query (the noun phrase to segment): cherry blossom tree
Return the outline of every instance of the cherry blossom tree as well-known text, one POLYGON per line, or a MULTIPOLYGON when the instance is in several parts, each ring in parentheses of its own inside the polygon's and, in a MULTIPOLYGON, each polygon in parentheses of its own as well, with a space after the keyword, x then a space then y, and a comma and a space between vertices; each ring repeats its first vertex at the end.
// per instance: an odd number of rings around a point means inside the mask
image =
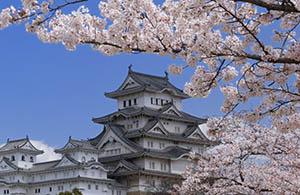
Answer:
POLYGON ((300 116, 297 111, 299 102, 300 78, 299 68, 300 58, 300 44, 296 34, 300 21, 300 1, 294 0, 167 0, 160 5, 156 4, 151 0, 113 0, 99 1, 100 16, 91 15, 86 7, 81 6, 69 14, 61 12, 65 6, 80 5, 89 0, 45 0, 41 2, 37 0, 21 0, 23 7, 17 9, 12 6, 1 11, 0 16, 0 30, 10 25, 24 22, 26 26, 26 31, 37 35, 40 40, 46 43, 61 43, 69 50, 74 50, 78 45, 90 44, 93 49, 101 52, 106 55, 114 55, 122 52, 130 54, 138 52, 153 53, 174 58, 182 58, 186 64, 182 65, 169 65, 169 71, 173 74, 180 74, 186 66, 195 68, 195 72, 190 81, 185 86, 185 92, 193 97, 207 97, 213 89, 218 87, 225 96, 224 104, 221 109, 224 113, 229 113, 239 105, 256 97, 260 98, 260 104, 245 115, 249 121, 254 122, 259 120, 266 116, 273 119, 273 127, 283 131, 293 130, 300 127, 300 116))
POLYGON ((210 133, 221 144, 204 155, 194 156, 195 164, 186 171, 183 186, 176 186, 180 193, 191 194, 198 191, 210 194, 299 194, 300 184, 299 173, 300 163, 299 141, 300 116, 299 112, 300 94, 300 45, 299 38, 300 0, 166 0, 159 5, 150 0, 104 0, 99 2, 99 15, 91 15, 87 7, 81 5, 88 0, 22 0, 22 7, 16 9, 13 5, 0 11, 0 29, 24 22, 27 32, 35 34, 44 43, 61 43, 69 50, 75 50, 78 45, 89 44, 92 49, 107 55, 123 53, 154 53, 158 55, 182 59, 186 64, 169 65, 169 71, 173 74, 180 74, 187 66, 196 69, 190 80, 185 86, 185 92, 193 97, 206 98, 212 90, 219 88, 225 98, 221 109, 226 115, 230 113, 239 105, 254 99, 260 101, 256 107, 243 114, 243 118, 252 124, 231 117, 221 120, 213 119, 209 121, 210 133), (254 123, 268 116, 272 122, 271 128, 261 127, 254 123), (71 13, 64 13, 64 7, 76 6, 71 13))
POLYGON ((208 125, 213 129, 219 128, 217 131, 210 130, 212 139, 219 141, 219 145, 210 149, 204 154, 193 154, 192 158, 195 162, 188 168, 184 174, 185 180, 181 186, 176 186, 178 194, 187 194, 191 195, 200 192, 207 194, 266 194, 300 194, 300 131, 298 130, 285 134, 273 129, 263 127, 256 124, 250 124, 238 116, 225 118, 220 126, 218 118, 213 118, 209 120, 208 125))

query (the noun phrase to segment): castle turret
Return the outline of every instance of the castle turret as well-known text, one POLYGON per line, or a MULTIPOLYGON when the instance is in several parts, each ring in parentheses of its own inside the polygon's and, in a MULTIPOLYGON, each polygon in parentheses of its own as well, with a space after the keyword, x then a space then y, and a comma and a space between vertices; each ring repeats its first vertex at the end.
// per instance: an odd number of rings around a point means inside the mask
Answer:
POLYGON ((39 150, 35 147, 33 145, 27 136, 26 138, 17 140, 13 140, 11 141, 8 139, 6 144, 0 148, 0 159, 1 159, 5 158, 18 167, 28 169, 32 167, 32 166, 36 161, 36 156, 43 153, 43 151, 39 150))

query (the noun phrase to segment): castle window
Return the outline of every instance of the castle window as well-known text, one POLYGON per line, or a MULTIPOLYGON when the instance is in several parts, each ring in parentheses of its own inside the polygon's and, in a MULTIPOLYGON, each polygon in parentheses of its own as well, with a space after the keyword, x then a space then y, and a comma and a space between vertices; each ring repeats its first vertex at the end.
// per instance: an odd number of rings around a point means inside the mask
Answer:
POLYGON ((134 101, 134 105, 137 105, 137 99, 135 97, 134 101))
POLYGON ((163 105, 164 100, 162 98, 161 101, 161 105, 163 105))
POLYGON ((123 101, 123 107, 126 107, 126 101, 123 101))
POLYGON ((83 155, 82 160, 83 163, 84 161, 85 163, 86 159, 83 155))
POLYGON ((152 186, 155 186, 155 180, 153 178, 152 182, 152 186))
POLYGON ((175 131, 176 133, 180 133, 180 127, 176 126, 175 127, 175 131))
POLYGON ((153 99, 151 96, 151 104, 154 104, 153 99))
POLYGON ((149 168, 151 169, 155 169, 155 162, 149 162, 149 168))
POLYGON ((52 192, 52 187, 49 187, 49 192, 52 192))
POLYGON ((91 190, 91 186, 92 185, 88 184, 88 189, 91 190))
POLYGON ((24 154, 21 158, 22 161, 25 161, 25 157, 24 154))
POLYGON ((99 189, 98 185, 95 185, 95 190, 98 190, 99 189))
POLYGON ((159 100, 160 99, 156 98, 156 105, 159 105, 159 100))
POLYGON ((121 195, 121 191, 117 191, 117 195, 121 195))
POLYGON ((148 141, 148 147, 153 148, 153 142, 152 141, 148 141))
POLYGON ((165 147, 165 143, 159 143, 159 145, 160 149, 166 148, 165 147))
POLYGON ((131 100, 129 100, 128 103, 129 105, 127 106, 131 106, 132 104, 131 105, 131 100))
POLYGON ((58 191, 63 191, 64 187, 63 189, 63 186, 58 186, 58 191))
POLYGON ((167 165, 165 163, 161 163, 161 169, 162 171, 166 171, 167 169, 167 165))
POLYGON ((15 155, 11 156, 11 161, 15 161, 15 156, 13 156, 15 155))
POLYGON ((32 156, 30 158, 30 162, 34 162, 34 160, 32 156))
POLYGON ((139 120, 135 120, 137 121, 133 121, 133 122, 136 126, 137 129, 139 126, 139 120))

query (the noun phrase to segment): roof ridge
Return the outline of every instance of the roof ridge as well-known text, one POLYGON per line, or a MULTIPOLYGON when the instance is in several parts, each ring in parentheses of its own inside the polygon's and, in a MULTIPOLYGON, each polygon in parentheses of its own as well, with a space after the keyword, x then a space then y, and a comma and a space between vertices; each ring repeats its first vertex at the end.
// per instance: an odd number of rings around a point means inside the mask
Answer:
POLYGON ((8 140, 7 143, 11 143, 23 141, 27 141, 29 139, 27 138, 21 138, 23 139, 12 140, 8 140))
POLYGON ((40 165, 44 164, 57 162, 61 160, 62 159, 58 159, 58 160, 47 161, 43 162, 35 163, 32 165, 40 165))
POLYGON ((163 76, 160 76, 148 74, 139 72, 131 71, 131 74, 138 74, 144 76, 153 77, 161 79, 165 79, 167 77, 163 76))

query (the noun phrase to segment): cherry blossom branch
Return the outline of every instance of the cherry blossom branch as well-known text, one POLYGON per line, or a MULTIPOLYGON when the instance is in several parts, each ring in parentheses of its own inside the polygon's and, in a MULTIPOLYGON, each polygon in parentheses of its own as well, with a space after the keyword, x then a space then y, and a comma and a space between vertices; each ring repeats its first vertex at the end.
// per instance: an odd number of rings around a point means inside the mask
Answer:
POLYGON ((299 13, 300 11, 295 8, 294 6, 288 5, 281 5, 277 4, 267 3, 261 0, 234 0, 232 1, 239 2, 244 2, 249 3, 262 7, 262 8, 266 8, 268 10, 281 11, 291 13, 295 13, 293 12, 299 13))

